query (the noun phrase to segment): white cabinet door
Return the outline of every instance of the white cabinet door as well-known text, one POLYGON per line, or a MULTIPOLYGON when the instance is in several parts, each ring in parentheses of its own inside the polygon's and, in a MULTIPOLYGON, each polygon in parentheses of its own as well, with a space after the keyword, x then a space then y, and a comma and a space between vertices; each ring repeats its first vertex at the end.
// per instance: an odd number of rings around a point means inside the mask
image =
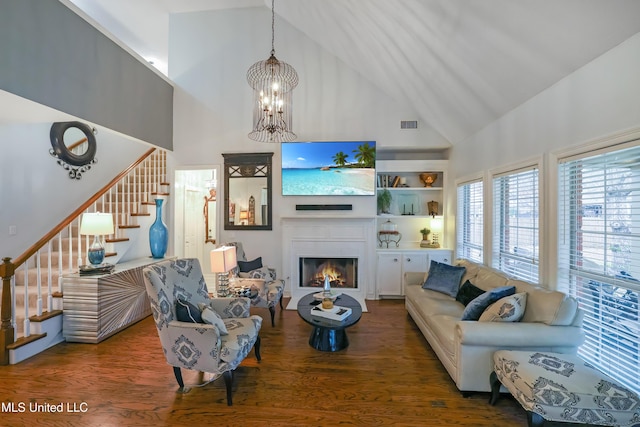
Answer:
POLYGON ((377 276, 376 281, 377 285, 378 295, 401 296, 402 294, 402 253, 379 253, 377 256, 377 276))
POLYGON ((403 253, 402 258, 403 273, 410 272, 424 272, 428 271, 428 262, 429 258, 428 254, 423 252, 424 253, 403 253))
POLYGON ((429 265, 431 260, 438 262, 447 264, 451 265, 453 261, 452 256, 452 251, 448 250, 429 250, 429 265))

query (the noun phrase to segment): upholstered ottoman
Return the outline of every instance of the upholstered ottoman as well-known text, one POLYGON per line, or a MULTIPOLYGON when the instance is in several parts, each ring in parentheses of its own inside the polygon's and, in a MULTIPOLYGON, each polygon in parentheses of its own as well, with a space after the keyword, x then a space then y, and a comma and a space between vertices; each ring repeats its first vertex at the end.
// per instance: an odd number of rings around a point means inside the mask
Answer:
POLYGON ((640 423, 640 400, 637 394, 622 386, 575 355, 545 352, 500 350, 494 353, 494 370, 490 377, 492 393, 490 403, 495 404, 498 400, 501 384, 505 386, 528 413, 529 426, 542 426, 546 420, 564 422, 610 426, 633 426, 640 423))

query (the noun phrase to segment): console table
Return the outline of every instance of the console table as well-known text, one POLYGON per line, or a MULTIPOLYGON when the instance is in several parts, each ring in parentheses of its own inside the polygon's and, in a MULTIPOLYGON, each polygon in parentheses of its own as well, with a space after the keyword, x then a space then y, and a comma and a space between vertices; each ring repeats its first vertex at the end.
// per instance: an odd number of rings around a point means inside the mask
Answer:
POLYGON ((143 267, 165 260, 147 257, 114 265, 116 270, 109 274, 82 276, 78 273, 70 274, 62 276, 63 302, 63 337, 69 342, 98 343, 136 322, 150 315, 151 310, 142 275, 143 267))

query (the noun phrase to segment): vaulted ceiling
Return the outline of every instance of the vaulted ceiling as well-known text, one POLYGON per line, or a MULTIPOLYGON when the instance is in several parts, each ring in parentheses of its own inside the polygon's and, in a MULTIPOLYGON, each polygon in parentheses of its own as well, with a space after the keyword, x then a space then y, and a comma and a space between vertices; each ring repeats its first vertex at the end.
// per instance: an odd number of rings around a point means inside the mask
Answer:
MULTIPOLYGON (((420 120, 433 128, 453 144, 463 140, 576 70, 640 31, 640 0, 303 0, 276 0, 275 13, 354 69, 388 95, 414 109, 420 120)), ((151 60, 166 74, 169 14, 176 13, 242 7, 271 7, 271 1, 263 0, 71 0, 75 5, 145 59, 151 60)))

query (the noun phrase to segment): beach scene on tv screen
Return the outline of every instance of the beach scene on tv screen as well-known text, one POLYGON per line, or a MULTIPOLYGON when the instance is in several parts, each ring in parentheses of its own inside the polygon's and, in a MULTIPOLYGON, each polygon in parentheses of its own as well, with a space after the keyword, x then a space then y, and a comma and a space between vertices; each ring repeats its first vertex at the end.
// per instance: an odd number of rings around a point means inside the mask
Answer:
POLYGON ((350 141, 348 142, 297 142, 281 144, 282 150, 282 184, 283 196, 304 195, 375 195, 375 141, 350 141))

